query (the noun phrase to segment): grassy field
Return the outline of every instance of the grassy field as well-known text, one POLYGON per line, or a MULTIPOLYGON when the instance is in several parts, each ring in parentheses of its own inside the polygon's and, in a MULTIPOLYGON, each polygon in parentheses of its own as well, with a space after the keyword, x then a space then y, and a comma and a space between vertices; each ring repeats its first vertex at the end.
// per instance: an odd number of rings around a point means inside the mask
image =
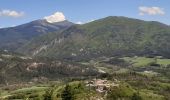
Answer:
POLYGON ((159 95, 152 92, 154 91, 143 89, 145 90, 141 90, 140 92, 140 96, 141 95, 143 100, 165 100, 163 96, 161 95, 159 95))
POLYGON ((2 99, 3 100, 3 98, 6 98, 12 96, 14 97, 15 96, 19 98, 23 97, 24 95, 24 98, 31 97, 31 96, 35 96, 39 97, 40 95, 40 97, 45 93, 46 89, 50 88, 48 87, 42 87, 35 86, 31 87, 25 88, 14 90, 15 91, 10 91, 6 92, 8 91, 4 91, 0 90, 2 91, 0 95, 0 100, 2 99))
POLYGON ((170 59, 165 59, 157 58, 155 62, 155 58, 140 57, 123 57, 125 58, 121 58, 123 59, 128 62, 129 62, 135 67, 144 67, 151 63, 157 62, 156 63, 161 65, 166 66, 170 64, 170 59))
POLYGON ((170 59, 158 59, 157 62, 158 64, 165 65, 169 65, 170 63, 170 59))
POLYGON ((8 95, 8 91, 0 90, 0 97, 3 96, 8 95))
POLYGON ((12 93, 20 93, 33 92, 37 92, 46 90, 48 87, 40 87, 35 86, 28 88, 24 88, 13 91, 12 93))

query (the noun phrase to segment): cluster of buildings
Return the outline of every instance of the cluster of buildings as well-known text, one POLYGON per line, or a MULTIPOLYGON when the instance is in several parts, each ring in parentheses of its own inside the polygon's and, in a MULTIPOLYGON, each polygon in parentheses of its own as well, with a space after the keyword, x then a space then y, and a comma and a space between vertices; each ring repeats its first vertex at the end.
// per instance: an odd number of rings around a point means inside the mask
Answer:
POLYGON ((91 87, 89 88, 94 88, 97 92, 102 93, 108 92, 106 91, 112 87, 119 87, 119 84, 116 83, 111 81, 99 79, 94 79, 90 81, 88 81, 86 82, 86 86, 91 87))

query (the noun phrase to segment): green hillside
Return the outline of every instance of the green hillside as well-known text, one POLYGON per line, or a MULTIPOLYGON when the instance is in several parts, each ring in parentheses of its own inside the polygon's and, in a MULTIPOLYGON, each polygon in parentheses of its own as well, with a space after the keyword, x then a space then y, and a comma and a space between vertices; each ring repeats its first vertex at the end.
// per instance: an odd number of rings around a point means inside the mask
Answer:
POLYGON ((157 22, 152 21, 152 22, 145 21, 123 17, 109 17, 101 19, 82 25, 76 25, 69 28, 61 32, 53 33, 46 34, 34 39, 26 45, 19 49, 17 50, 20 52, 28 55, 39 56, 43 56, 59 58, 76 59, 80 60, 81 59, 86 59, 104 56, 125 56, 142 55, 152 56, 159 55, 170 58, 169 57, 170 53, 170 43, 169 45, 170 39, 170 27, 164 24, 157 22))

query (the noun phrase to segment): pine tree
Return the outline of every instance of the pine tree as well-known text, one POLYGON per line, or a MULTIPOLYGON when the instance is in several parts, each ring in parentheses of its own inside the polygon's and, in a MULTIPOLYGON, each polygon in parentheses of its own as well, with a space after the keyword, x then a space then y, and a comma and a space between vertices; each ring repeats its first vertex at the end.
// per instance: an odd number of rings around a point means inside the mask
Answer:
POLYGON ((44 100, 52 100, 53 90, 54 89, 48 89, 44 95, 44 100))
POLYGON ((62 98, 62 100, 73 100, 73 95, 72 94, 70 85, 66 85, 63 91, 61 96, 62 98))
POLYGON ((142 100, 141 95, 140 97, 139 93, 134 93, 131 99, 132 100, 142 100))

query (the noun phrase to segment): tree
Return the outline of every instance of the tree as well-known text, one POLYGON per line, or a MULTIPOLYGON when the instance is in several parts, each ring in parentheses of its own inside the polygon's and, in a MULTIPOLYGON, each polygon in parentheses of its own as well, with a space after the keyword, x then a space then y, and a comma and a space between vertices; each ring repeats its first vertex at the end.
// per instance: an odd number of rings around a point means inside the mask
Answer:
POLYGON ((113 88, 109 91, 107 96, 107 100, 117 100, 123 98, 125 93, 123 93, 123 92, 119 87, 115 87, 113 88))
POLYGON ((51 87, 50 89, 48 89, 44 95, 44 100, 52 100, 53 90, 51 87))
POLYGON ((141 95, 140 97, 139 93, 134 93, 131 99, 132 100, 142 100, 141 95))
POLYGON ((62 99, 63 100, 73 100, 73 95, 71 90, 71 86, 70 85, 66 85, 61 95, 62 99))

